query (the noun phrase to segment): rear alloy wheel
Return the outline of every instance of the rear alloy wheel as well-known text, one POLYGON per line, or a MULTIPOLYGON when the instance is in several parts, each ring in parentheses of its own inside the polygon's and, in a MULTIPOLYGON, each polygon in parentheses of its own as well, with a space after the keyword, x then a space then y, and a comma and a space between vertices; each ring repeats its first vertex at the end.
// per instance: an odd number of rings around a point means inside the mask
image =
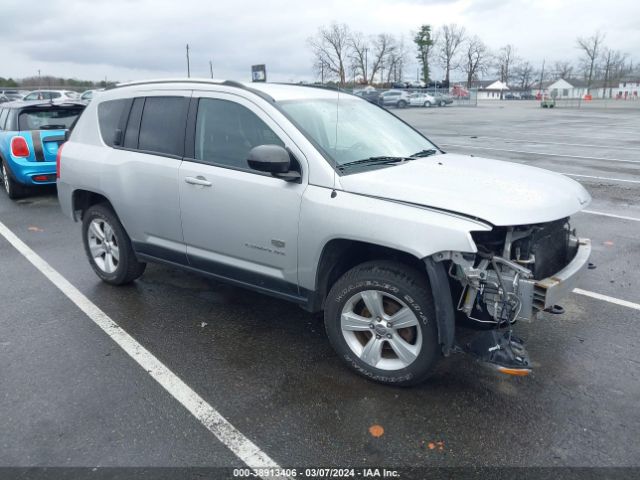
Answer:
POLYGON ((117 217, 110 208, 104 205, 94 205, 87 210, 83 217, 83 237, 86 254, 93 269, 102 280, 113 285, 120 285, 129 283, 142 275, 146 267, 145 263, 138 262, 127 234, 117 217))
POLYGON ((3 183, 4 188, 9 198, 14 199, 21 198, 24 194, 24 188, 14 180, 12 179, 10 174, 7 169, 4 162, 0 162, 1 164, 1 172, 3 183))
POLYGON ((440 356, 433 303, 428 283, 424 275, 404 265, 390 262, 368 262, 348 271, 332 288, 325 304, 325 324, 329 339, 334 348, 348 366, 363 376, 383 383, 406 386, 419 383, 427 378, 440 356))
POLYGON ((445 107, 446 106, 446 102, 445 101, 441 101, 440 104, 441 107, 445 107))

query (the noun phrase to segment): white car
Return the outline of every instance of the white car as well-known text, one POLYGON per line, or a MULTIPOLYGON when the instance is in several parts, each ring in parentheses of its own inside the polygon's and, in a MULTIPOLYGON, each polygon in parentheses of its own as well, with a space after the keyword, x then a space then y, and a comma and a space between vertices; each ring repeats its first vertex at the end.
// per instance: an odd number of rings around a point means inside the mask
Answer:
POLYGON ((67 90, 35 90, 27 94, 23 99, 24 101, 43 100, 78 100, 80 95, 76 92, 67 90))
POLYGON ((437 105, 436 99, 431 95, 427 93, 418 92, 409 95, 409 106, 416 106, 429 107, 437 105))

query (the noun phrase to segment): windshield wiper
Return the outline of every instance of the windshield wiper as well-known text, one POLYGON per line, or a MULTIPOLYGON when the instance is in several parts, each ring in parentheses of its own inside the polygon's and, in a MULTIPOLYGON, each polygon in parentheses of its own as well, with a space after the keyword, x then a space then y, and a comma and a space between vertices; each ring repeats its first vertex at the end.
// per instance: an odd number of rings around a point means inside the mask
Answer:
POLYGON ((338 166, 339 169, 343 169, 346 167, 361 165, 381 165, 399 163, 406 161, 414 160, 415 158, 408 157, 386 156, 375 156, 364 159, 347 162, 338 166))
POLYGON ((437 150, 433 149, 426 149, 415 153, 410 156, 413 158, 418 158, 427 157, 433 155, 437 153, 437 150))

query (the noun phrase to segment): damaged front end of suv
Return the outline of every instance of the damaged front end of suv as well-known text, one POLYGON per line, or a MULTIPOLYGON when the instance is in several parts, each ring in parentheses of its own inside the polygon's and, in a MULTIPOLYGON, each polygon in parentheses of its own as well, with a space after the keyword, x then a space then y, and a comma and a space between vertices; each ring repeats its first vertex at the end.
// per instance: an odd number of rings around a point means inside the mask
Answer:
POLYGON ((530 371, 531 365, 521 340, 512 334, 512 325, 518 321, 531 321, 542 311, 554 312, 562 309, 557 306, 558 301, 573 290, 583 270, 587 268, 591 249, 590 240, 578 238, 570 226, 569 217, 546 223, 505 227, 496 227, 490 231, 471 233, 477 248, 477 253, 441 252, 435 256, 436 261, 448 262, 448 271, 455 297, 454 302, 459 318, 465 323, 472 323, 487 330, 477 335, 463 348, 502 372, 517 375, 527 375, 530 371))

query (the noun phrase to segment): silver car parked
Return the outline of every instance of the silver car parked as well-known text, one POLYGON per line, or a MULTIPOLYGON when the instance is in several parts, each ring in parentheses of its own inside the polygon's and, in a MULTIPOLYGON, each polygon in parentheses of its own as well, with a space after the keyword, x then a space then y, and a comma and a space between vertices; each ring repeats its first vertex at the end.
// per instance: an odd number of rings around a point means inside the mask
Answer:
POLYGON ((515 321, 531 319, 571 291, 586 266, 590 251, 589 241, 575 236, 568 217, 586 206, 591 198, 581 185, 562 175, 519 164, 445 153, 417 131, 388 112, 356 96, 317 88, 272 84, 184 80, 133 83, 106 90, 88 105, 58 156, 58 194, 62 209, 71 218, 82 221, 82 237, 87 258, 96 274, 107 283, 121 285, 141 277, 147 262, 160 262, 297 303, 311 312, 323 311, 329 341, 347 365, 362 376, 388 384, 409 385, 421 382, 432 372, 438 358, 464 350, 504 373, 525 374, 532 368, 521 340, 510 332, 515 321), (470 343, 458 342, 455 331, 459 322, 484 326, 470 343))

